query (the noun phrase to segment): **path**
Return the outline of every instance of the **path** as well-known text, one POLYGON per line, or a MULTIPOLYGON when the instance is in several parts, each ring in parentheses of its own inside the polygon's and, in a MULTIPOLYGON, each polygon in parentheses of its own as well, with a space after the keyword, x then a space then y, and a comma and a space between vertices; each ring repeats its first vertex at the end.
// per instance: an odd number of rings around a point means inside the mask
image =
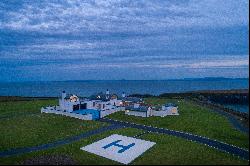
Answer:
POLYGON ((138 124, 120 121, 104 118, 99 120, 99 121, 103 122, 107 122, 112 124, 120 126, 121 125, 127 127, 140 129, 145 130, 151 132, 160 133, 175 136, 179 137, 192 141, 196 142, 212 147, 221 151, 227 152, 234 155, 241 157, 241 158, 249 160, 249 151, 246 150, 238 147, 214 140, 208 138, 195 135, 188 133, 166 129, 149 126, 142 125, 138 124))
POLYGON ((102 127, 101 128, 94 130, 89 131, 79 135, 70 137, 65 139, 54 142, 31 147, 20 148, 14 149, 8 149, 10 150, 0 152, 0 157, 7 157, 20 154, 32 152, 36 151, 43 150, 50 148, 56 147, 62 145, 71 143, 79 140, 85 138, 90 137, 90 136, 102 133, 106 131, 112 130, 120 128, 124 127, 123 126, 117 125, 112 125, 108 126, 102 127))
POLYGON ((235 129, 236 129, 240 131, 245 133, 249 133, 249 128, 246 127, 242 125, 239 121, 240 120, 238 120, 232 115, 226 112, 218 110, 210 110, 224 116, 226 116, 235 129))
POLYGON ((6 157, 20 154, 43 150, 50 148, 56 147, 61 145, 68 144, 93 135, 102 133, 106 131, 112 130, 124 127, 137 128, 137 129, 146 130, 147 132, 151 132, 165 134, 180 137, 185 139, 203 144, 214 148, 223 151, 240 157, 244 159, 249 160, 249 151, 238 147, 221 142, 207 138, 195 135, 188 133, 166 129, 143 125, 126 122, 119 121, 105 118, 98 120, 101 122, 107 122, 112 124, 112 125, 89 131, 79 135, 70 137, 65 139, 54 142, 31 147, 20 148, 14 149, 8 149, 10 150, 0 152, 0 157, 6 157))
MULTIPOLYGON (((215 112, 221 115, 226 117, 233 126, 236 129, 240 131, 245 133, 249 133, 249 128, 246 127, 242 125, 239 121, 239 120, 236 119, 235 116, 231 115, 231 114, 221 110, 217 109, 215 109, 209 108, 210 111, 215 112)), ((198 105, 203 107, 203 105, 197 102, 190 99, 186 99, 184 100, 188 102, 190 101, 196 103, 194 104, 198 104, 198 105)))

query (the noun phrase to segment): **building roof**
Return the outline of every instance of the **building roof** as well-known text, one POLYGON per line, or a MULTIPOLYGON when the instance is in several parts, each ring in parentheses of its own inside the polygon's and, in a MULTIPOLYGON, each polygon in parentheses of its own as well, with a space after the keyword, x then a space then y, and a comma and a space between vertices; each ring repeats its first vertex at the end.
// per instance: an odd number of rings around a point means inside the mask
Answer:
POLYGON ((132 107, 134 106, 128 106, 124 108, 127 110, 134 111, 143 112, 147 112, 148 111, 148 107, 144 106, 140 106, 137 108, 132 107))
POLYGON ((173 103, 167 103, 166 102, 165 107, 177 107, 177 105, 173 103))
POLYGON ((85 97, 79 97, 79 101, 84 102, 82 101, 87 101, 89 100, 85 97))
POLYGON ((140 102, 144 101, 140 98, 136 97, 126 97, 121 99, 124 101, 135 102, 140 102))
POLYGON ((73 94, 67 94, 65 98, 63 99, 70 99, 70 97, 73 97, 71 96, 76 97, 78 98, 79 97, 73 94))
POLYGON ((119 99, 121 97, 117 97, 119 96, 115 94, 111 94, 107 95, 102 92, 99 92, 99 93, 92 95, 88 98, 91 100, 98 100, 105 101, 105 102, 110 100, 111 99, 115 98, 119 99))
POLYGON ((99 100, 106 101, 107 100, 106 96, 107 95, 101 92, 100 93, 94 94, 89 97, 90 100, 99 100))

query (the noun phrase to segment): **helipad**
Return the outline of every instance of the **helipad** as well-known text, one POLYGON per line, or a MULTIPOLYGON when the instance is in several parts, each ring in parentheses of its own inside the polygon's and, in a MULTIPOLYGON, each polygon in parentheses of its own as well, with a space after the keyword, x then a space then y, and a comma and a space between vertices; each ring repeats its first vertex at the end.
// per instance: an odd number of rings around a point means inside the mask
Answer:
POLYGON ((131 137, 124 136, 116 134, 114 134, 110 136, 98 141, 86 146, 81 148, 82 150, 110 159, 124 164, 128 164, 129 163, 142 154, 151 147, 156 144, 153 142, 143 140, 131 137))

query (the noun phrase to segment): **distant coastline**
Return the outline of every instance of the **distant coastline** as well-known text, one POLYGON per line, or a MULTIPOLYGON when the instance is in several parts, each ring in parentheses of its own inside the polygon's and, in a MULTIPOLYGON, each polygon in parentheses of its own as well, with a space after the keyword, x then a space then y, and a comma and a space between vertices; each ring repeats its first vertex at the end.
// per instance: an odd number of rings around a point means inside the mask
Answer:
POLYGON ((99 82, 108 81, 210 81, 227 80, 249 80, 249 78, 236 78, 218 77, 202 77, 200 78, 185 78, 167 79, 143 79, 145 80, 137 79, 139 80, 133 79, 134 80, 126 79, 120 79, 104 80, 100 80, 96 79, 96 80, 91 79, 87 80, 39 80, 33 81, 35 80, 25 81, 0 81, 0 83, 21 83, 38 82, 84 82, 101 81, 99 82))
POLYGON ((141 80, 129 80, 125 79, 113 80, 65 80, 65 82, 75 82, 90 81, 179 81, 183 80, 184 81, 189 80, 193 81, 194 80, 205 80, 209 81, 208 80, 212 81, 217 80, 246 80, 248 79, 249 81, 249 78, 234 78, 218 77, 203 77, 201 78, 186 78, 170 79, 157 79, 141 80))
POLYGON ((241 89, 249 89, 249 79, 239 78, 240 79, 214 78, 203 78, 201 79, 197 79, 189 80, 191 79, 171 80, 122 80, 124 81, 116 80, 103 80, 71 81, 49 81, 9 82, 0 82, 0 96, 23 96, 30 97, 28 96, 37 97, 57 97, 64 91, 86 97, 98 92, 104 91, 107 89, 109 89, 111 93, 115 93, 120 94, 124 92, 129 95, 130 94, 143 94, 158 95, 166 93, 184 93, 202 91, 226 90, 241 89))

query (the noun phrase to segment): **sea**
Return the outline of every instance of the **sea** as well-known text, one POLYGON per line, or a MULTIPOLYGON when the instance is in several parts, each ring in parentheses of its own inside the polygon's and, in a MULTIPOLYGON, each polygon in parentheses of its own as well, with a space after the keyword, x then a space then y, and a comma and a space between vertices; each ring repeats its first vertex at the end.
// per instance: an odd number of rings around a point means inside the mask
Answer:
POLYGON ((249 105, 245 105, 235 104, 223 104, 224 107, 237 111, 245 113, 248 113, 249 115, 249 105))
POLYGON ((54 81, 20 82, 0 82, 0 96, 16 96, 39 97, 59 97, 62 91, 66 91, 66 93, 75 94, 83 97, 87 97, 93 94, 100 92, 105 92, 107 88, 111 93, 115 93, 119 95, 123 92, 127 94, 147 94, 158 95, 164 93, 173 93, 194 91, 201 90, 219 90, 242 89, 249 89, 249 78, 231 79, 212 79, 192 79, 170 80, 97 80, 75 81, 54 81))

